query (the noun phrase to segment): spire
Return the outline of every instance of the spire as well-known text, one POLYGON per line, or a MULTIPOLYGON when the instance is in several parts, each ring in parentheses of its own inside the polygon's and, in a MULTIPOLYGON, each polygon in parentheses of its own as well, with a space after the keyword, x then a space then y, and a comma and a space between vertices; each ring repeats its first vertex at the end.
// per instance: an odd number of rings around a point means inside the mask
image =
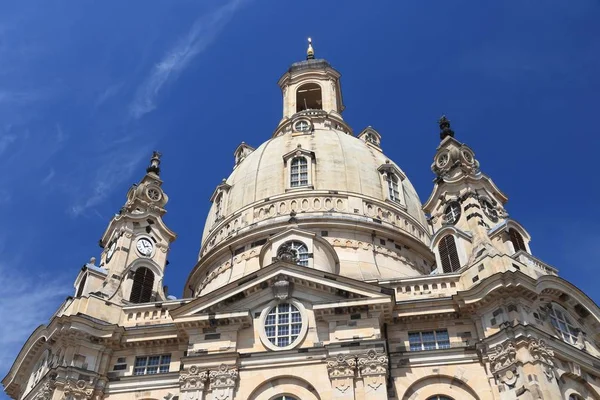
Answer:
POLYGON ((306 59, 309 60, 314 59, 314 50, 312 46, 312 40, 309 36, 308 41, 308 46, 306 59))
POLYGON ((149 173, 155 173, 156 175, 160 175, 160 167, 159 169, 160 162, 160 158, 162 154, 157 151, 153 151, 153 153, 152 157, 150 161, 150 165, 147 167, 146 172, 149 173))
POLYGON ((450 122, 445 115, 442 115, 438 122, 439 123, 440 131, 440 140, 442 140, 448 136, 453 137, 454 137, 454 131, 450 129, 450 122))

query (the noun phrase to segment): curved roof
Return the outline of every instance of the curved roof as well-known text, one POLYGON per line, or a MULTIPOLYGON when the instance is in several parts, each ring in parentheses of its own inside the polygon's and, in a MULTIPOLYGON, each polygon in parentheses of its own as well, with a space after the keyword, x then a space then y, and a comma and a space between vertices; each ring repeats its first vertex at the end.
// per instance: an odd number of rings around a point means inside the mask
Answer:
MULTIPOLYGON (((387 189, 383 185, 378 168, 384 164, 396 166, 401 173, 401 169, 378 149, 362 140, 339 130, 317 128, 310 134, 287 133, 268 140, 246 157, 234 170, 225 182, 229 189, 226 204, 221 205, 220 215, 225 218, 254 203, 278 195, 286 193, 287 181, 283 156, 301 147, 302 151, 313 152, 315 161, 312 186, 316 192, 326 190, 350 193, 358 193, 377 200, 386 201, 387 189)), ((414 188, 408 179, 404 179, 402 183, 407 213, 427 230, 427 222, 421 209, 422 205, 414 188)), ((209 217, 205 226, 202 243, 206 240, 213 221, 209 217)))

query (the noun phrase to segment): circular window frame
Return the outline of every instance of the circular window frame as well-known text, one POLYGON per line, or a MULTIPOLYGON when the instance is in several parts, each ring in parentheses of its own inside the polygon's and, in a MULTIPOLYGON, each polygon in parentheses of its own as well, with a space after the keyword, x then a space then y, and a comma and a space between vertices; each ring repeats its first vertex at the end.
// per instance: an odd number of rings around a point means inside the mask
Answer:
POLYGON ((295 120, 292 124, 292 127, 293 131, 299 133, 306 134, 311 132, 313 128, 312 122, 309 119, 305 118, 295 120), (305 130, 301 130, 297 128, 297 125, 302 122, 306 122, 307 124, 307 129, 305 130))
POLYGON ((161 189, 157 186, 153 185, 149 186, 145 189, 145 194, 148 199, 153 202, 159 202, 163 197, 161 189), (153 199, 150 195, 150 191, 155 189, 158 194, 158 198, 157 199, 153 199))
POLYGON ((452 225, 456 225, 459 221, 462 216, 462 207, 459 201, 455 200, 451 201, 450 201, 444 209, 444 219, 447 224, 452 225), (458 206, 458 213, 456 217, 453 221, 449 221, 446 217, 448 214, 447 210, 454 205, 458 206))
POLYGON ((282 301, 275 300, 269 303, 266 308, 263 309, 260 315, 260 320, 259 337, 263 345, 270 350, 277 351, 294 349, 304 340, 308 331, 308 315, 305 308, 301 302, 291 298, 282 301), (272 309, 283 303, 289 303, 296 307, 299 310, 302 321, 302 325, 299 333, 296 339, 286 347, 280 347, 272 343, 266 335, 265 323, 267 316, 272 309))
POLYGON ((450 153, 447 151, 440 153, 436 159, 436 164, 438 168, 444 168, 448 166, 450 161, 450 153))

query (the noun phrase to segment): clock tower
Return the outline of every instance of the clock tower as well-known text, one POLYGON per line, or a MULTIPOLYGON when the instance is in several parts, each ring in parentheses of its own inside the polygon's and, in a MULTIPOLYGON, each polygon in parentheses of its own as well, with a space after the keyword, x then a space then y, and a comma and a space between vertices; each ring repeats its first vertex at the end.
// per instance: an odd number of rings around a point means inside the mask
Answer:
POLYGON ((76 281, 77 296, 93 293, 113 302, 122 303, 144 303, 152 301, 165 300, 167 294, 163 289, 163 279, 170 245, 177 237, 164 223, 162 217, 166 213, 165 206, 168 201, 168 197, 162 188, 162 181, 160 177, 160 153, 154 152, 145 175, 139 183, 132 185, 127 194, 127 202, 111 220, 99 243, 103 250, 98 268, 91 262, 83 268, 76 281))

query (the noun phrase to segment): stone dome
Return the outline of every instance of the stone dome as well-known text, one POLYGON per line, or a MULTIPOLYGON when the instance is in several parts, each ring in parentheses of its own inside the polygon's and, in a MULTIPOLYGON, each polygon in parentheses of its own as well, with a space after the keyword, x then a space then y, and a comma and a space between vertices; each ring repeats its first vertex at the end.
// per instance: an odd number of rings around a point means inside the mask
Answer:
POLYGON ((344 110, 339 73, 324 60, 309 59, 293 65, 279 80, 283 96, 283 117, 271 138, 256 149, 243 142, 234 152, 235 165, 232 174, 217 186, 211 198, 212 206, 206 220, 198 262, 191 272, 185 287, 185 296, 202 296, 228 283, 245 277, 285 256, 284 260, 329 273, 361 280, 385 280, 429 274, 436 260, 430 248, 431 233, 416 191, 402 170, 382 152, 380 134, 369 126, 356 136, 340 115, 344 110))
MULTIPOLYGON (((389 164, 403 171, 378 148, 361 139, 339 130, 316 129, 310 134, 295 135, 291 134, 284 134, 266 141, 239 163, 224 183, 230 187, 226 202, 219 205, 214 203, 207 219, 202 240, 203 246, 214 224, 215 207, 221 207, 220 216, 225 219, 253 204, 292 192, 287 186, 285 170, 284 156, 300 149, 314 154, 314 181, 310 189, 318 192, 336 191, 340 193, 355 193, 385 202, 387 198, 388 188, 383 186, 387 183, 381 179, 379 169, 382 165, 389 164)), ((422 204, 411 182, 407 179, 403 179, 401 184, 404 195, 405 212, 426 230, 427 224, 422 208, 422 204)))

